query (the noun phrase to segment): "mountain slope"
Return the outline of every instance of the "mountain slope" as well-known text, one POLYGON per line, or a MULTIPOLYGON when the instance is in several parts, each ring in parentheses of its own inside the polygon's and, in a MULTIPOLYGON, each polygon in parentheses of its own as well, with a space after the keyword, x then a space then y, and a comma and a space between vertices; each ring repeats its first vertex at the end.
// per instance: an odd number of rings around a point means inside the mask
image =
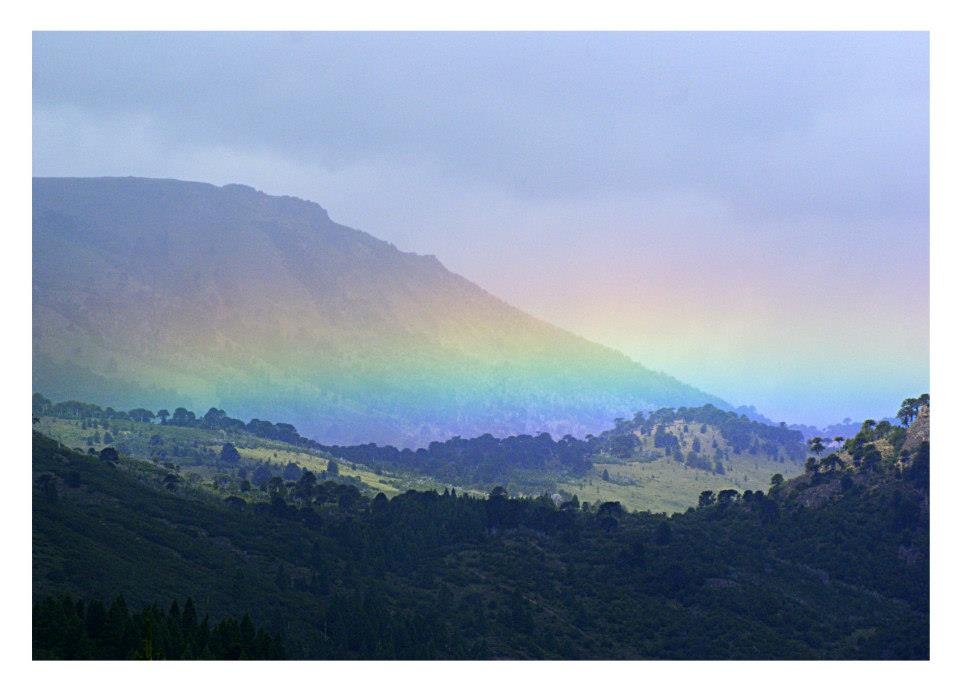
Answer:
POLYGON ((331 442, 419 443, 460 434, 537 432, 581 434, 599 430, 614 417, 657 406, 726 404, 665 375, 647 370, 620 354, 528 316, 444 268, 434 257, 405 253, 369 235, 334 223, 319 205, 294 198, 268 196, 247 187, 132 178, 34 179, 34 388, 54 397, 116 402, 120 406, 222 406, 244 417, 256 412, 292 422, 306 434, 331 442))

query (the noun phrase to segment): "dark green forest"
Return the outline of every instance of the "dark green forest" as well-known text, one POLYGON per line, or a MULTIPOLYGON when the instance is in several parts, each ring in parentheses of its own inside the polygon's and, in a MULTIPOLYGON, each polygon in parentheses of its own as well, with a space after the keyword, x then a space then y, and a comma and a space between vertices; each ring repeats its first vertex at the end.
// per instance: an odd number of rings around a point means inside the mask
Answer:
POLYGON ((84 455, 35 432, 33 446, 34 658, 166 658, 505 659, 926 659, 929 652, 929 446, 924 405, 900 427, 869 422, 831 458, 812 448, 805 473, 793 480, 773 479, 769 492, 705 492, 685 514, 627 513, 618 503, 582 504, 575 498, 559 504, 549 498, 513 498, 500 486, 484 498, 437 491, 365 496, 354 486, 304 477, 293 485, 276 484, 265 504, 220 497, 168 481, 165 467, 119 455, 84 455), (101 614, 122 610, 125 615, 106 637, 101 614))
POLYGON ((185 660, 250 660, 283 659, 282 644, 259 629, 255 629, 248 615, 239 620, 228 617, 211 626, 207 617, 199 620, 192 599, 187 598, 182 609, 177 601, 173 601, 167 611, 158 605, 151 605, 136 613, 130 612, 121 595, 107 605, 95 598, 88 603, 63 596, 59 598, 46 597, 33 605, 33 646, 35 659, 149 660, 154 659, 185 660))

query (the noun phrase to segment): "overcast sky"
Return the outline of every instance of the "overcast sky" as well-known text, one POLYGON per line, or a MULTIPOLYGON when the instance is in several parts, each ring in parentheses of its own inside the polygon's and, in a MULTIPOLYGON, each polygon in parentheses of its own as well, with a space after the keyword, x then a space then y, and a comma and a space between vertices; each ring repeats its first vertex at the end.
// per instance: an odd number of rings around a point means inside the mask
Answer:
POLYGON ((525 310, 739 404, 753 404, 773 419, 817 424, 894 413, 901 398, 928 389, 928 43, 926 34, 638 33, 616 34, 59 34, 34 34, 34 175, 140 175, 252 185, 266 192, 301 196, 324 205, 334 220, 369 232, 406 250, 435 255, 448 267, 525 310))

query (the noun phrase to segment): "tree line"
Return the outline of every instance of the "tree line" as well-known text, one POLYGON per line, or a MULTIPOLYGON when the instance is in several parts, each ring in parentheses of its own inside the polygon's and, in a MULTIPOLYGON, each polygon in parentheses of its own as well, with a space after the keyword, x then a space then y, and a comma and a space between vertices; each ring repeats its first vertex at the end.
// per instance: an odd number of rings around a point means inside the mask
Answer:
POLYGON ((152 660, 157 659, 180 660, 254 660, 283 659, 284 653, 282 643, 254 626, 248 614, 238 620, 228 616, 211 625, 209 617, 199 618, 193 600, 188 597, 182 607, 175 599, 166 611, 157 604, 132 613, 121 595, 108 604, 98 599, 86 601, 64 595, 59 597, 48 596, 35 601, 33 607, 33 660, 152 660))
POLYGON ((192 411, 184 407, 176 407, 172 414, 166 409, 161 409, 156 412, 143 408, 136 408, 126 411, 73 400, 58 403, 54 403, 39 393, 34 393, 32 404, 33 417, 47 416, 57 418, 96 422, 119 420, 152 423, 156 421, 162 425, 230 431, 243 431, 261 438, 280 441, 303 447, 318 448, 319 444, 315 441, 301 436, 292 424, 262 420, 254 418, 246 423, 239 419, 229 417, 224 410, 212 407, 203 415, 199 417, 192 411))

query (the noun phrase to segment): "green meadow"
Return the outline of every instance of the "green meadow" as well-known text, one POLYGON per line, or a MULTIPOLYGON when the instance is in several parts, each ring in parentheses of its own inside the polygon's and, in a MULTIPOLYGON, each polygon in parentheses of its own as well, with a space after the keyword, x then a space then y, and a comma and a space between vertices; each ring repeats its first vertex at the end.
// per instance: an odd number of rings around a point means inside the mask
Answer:
MULTIPOLYGON (((502 481, 512 495, 527 496, 556 493, 566 499, 576 495, 581 502, 619 501, 626 509, 656 512, 682 512, 695 505, 701 491, 768 489, 772 475, 779 473, 788 479, 803 470, 797 463, 747 451, 735 454, 717 427, 710 425, 679 421, 664 427, 664 431, 677 435, 681 456, 690 453, 697 439, 704 450, 722 450, 724 473, 691 467, 654 446, 654 435, 633 431, 638 441, 635 455, 624 459, 605 454, 593 455, 593 469, 581 476, 536 472, 518 473, 502 481)), ((106 430, 100 423, 42 416, 35 429, 75 450, 101 449, 107 436, 124 457, 154 462, 169 467, 191 482, 208 486, 220 494, 257 499, 265 493, 254 484, 250 490, 243 491, 238 471, 250 471, 265 464, 282 477, 282 470, 291 464, 325 479, 331 459, 328 455, 279 441, 260 438, 241 430, 228 431, 110 419, 106 430), (241 458, 239 463, 227 464, 218 459, 223 445, 234 444, 241 458)), ((335 460, 339 470, 337 481, 353 484, 369 495, 382 492, 389 497, 411 490, 451 489, 484 496, 490 488, 455 485, 420 474, 344 460, 335 460)))

